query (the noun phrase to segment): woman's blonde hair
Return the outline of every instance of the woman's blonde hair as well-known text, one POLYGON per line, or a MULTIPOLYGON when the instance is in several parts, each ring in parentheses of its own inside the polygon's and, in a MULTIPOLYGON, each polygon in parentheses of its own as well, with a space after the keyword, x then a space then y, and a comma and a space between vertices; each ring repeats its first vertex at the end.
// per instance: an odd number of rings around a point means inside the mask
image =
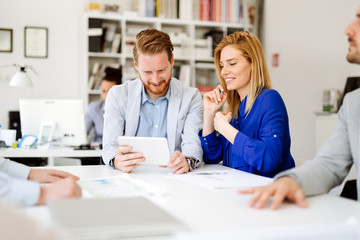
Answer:
POLYGON ((258 38, 247 31, 243 32, 237 32, 233 33, 222 39, 222 40, 217 46, 214 53, 215 64, 217 69, 218 78, 220 79, 221 84, 225 89, 228 93, 227 100, 228 105, 230 110, 235 118, 239 117, 238 116, 238 111, 241 101, 240 97, 236 90, 229 91, 227 90, 225 80, 221 77, 220 58, 221 52, 223 48, 229 45, 236 49, 240 51, 241 55, 249 62, 251 66, 250 83, 250 87, 249 92, 247 96, 246 109, 246 116, 250 112, 253 105, 257 97, 259 96, 262 89, 271 89, 271 82, 266 63, 262 47, 260 42, 258 38))

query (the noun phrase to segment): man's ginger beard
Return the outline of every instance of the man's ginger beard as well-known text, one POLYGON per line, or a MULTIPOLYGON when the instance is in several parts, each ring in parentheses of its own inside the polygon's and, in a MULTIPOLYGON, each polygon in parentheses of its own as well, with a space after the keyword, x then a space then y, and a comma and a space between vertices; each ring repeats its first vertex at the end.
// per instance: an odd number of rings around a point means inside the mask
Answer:
POLYGON ((148 91, 152 94, 159 96, 161 96, 165 95, 169 87, 171 81, 172 75, 171 73, 168 81, 164 80, 158 83, 160 84, 155 84, 150 81, 151 82, 146 83, 142 80, 141 76, 139 73, 139 77, 144 86, 146 90, 147 91, 148 91), (151 85, 158 85, 162 84, 165 83, 161 88, 155 88, 157 89, 151 88, 151 85))

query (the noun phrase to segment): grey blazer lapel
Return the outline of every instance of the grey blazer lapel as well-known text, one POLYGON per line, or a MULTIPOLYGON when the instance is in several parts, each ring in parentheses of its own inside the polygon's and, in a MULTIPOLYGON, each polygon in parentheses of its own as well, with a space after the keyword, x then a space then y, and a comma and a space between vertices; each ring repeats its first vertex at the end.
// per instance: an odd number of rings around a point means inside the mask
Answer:
POLYGON ((133 81, 135 82, 130 83, 128 90, 127 95, 128 102, 127 100, 126 114, 125 131, 125 135, 130 136, 135 136, 138 125, 139 117, 140 113, 141 97, 141 89, 142 85, 141 80, 137 79, 133 81))
POLYGON ((175 81, 172 80, 170 87, 171 87, 171 91, 168 108, 167 121, 167 135, 170 153, 175 151, 176 142, 176 135, 177 121, 181 102, 181 98, 177 95, 179 94, 178 90, 175 85, 175 81))

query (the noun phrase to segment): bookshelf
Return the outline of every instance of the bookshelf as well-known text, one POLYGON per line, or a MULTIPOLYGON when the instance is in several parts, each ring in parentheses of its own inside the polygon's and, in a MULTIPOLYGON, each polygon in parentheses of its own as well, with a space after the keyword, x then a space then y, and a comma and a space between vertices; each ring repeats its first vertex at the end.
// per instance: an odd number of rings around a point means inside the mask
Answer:
POLYGON ((168 33, 175 47, 174 52, 175 63, 173 75, 183 82, 187 85, 199 88, 202 93, 209 91, 218 84, 217 77, 212 54, 213 49, 212 40, 221 39, 232 32, 245 30, 253 32, 253 25, 248 22, 246 17, 239 18, 239 22, 228 22, 176 19, 153 17, 138 17, 128 16, 112 13, 93 13, 89 12, 84 14, 83 21, 84 31, 82 41, 83 45, 82 50, 82 64, 81 77, 82 81, 83 97, 86 103, 100 99, 100 90, 91 86, 95 84, 89 84, 92 75, 97 74, 93 66, 97 64, 104 65, 122 66, 123 82, 136 78, 137 74, 133 65, 132 54, 132 48, 135 40, 135 36, 139 31, 149 28, 155 28, 168 33), (114 38, 116 32, 120 38, 119 46, 111 46, 110 36, 114 38), (105 25, 111 26, 113 33, 108 33, 109 29, 104 30, 105 25), (102 42, 102 45, 98 45, 94 47, 94 43, 102 42), (110 45, 105 47, 107 39, 110 45), (104 29, 100 36, 100 28, 104 29))

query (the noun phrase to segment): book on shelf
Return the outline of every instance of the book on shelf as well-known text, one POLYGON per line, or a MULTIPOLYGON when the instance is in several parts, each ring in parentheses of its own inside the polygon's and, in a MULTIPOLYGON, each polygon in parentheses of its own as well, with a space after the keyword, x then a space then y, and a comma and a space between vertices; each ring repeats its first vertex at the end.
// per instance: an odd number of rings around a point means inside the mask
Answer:
POLYGON ((98 72, 101 64, 99 62, 95 62, 93 65, 91 74, 89 78, 88 84, 88 88, 89 90, 93 89, 94 84, 96 75, 98 72))
POLYGON ((193 11, 192 19, 197 21, 200 20, 200 0, 194 0, 193 3, 192 9, 193 11))
POLYGON ((186 64, 182 64, 180 68, 179 79, 185 86, 190 86, 191 84, 191 69, 190 65, 186 64))
POLYGON ((95 82, 93 88, 95 90, 101 89, 100 88, 101 81, 105 73, 105 68, 108 66, 105 64, 101 64, 101 67, 99 69, 97 74, 95 78, 95 82))
POLYGON ((214 21, 219 22, 221 22, 222 14, 221 16, 222 10, 222 0, 214 0, 214 21))
POLYGON ((155 17, 156 15, 156 0, 135 0, 135 9, 140 17, 155 17))
POLYGON ((103 30, 104 28, 105 39, 103 47, 103 52, 111 53, 111 48, 115 33, 117 30, 117 24, 113 22, 105 22, 102 24, 103 30))
POLYGON ((221 0, 221 22, 226 22, 226 15, 228 0, 221 0))
POLYGON ((101 78, 101 76, 100 76, 104 69, 104 64, 100 63, 97 71, 94 78, 94 82, 92 86, 91 87, 92 90, 94 90, 98 89, 98 86, 100 86, 101 78))
POLYGON ((162 0, 154 0, 156 1, 155 6, 155 16, 157 17, 161 17, 161 8, 162 8, 161 4, 162 0))
POLYGON ((155 0, 146 0, 145 15, 147 17, 155 17, 155 0))
POLYGON ((235 7, 232 7, 232 17, 231 22, 238 22, 239 18, 239 8, 234 6, 239 6, 239 2, 240 4, 241 0, 232 0, 233 6, 235 7))
POLYGON ((209 0, 209 19, 210 21, 214 21, 214 13, 215 5, 214 7, 215 3, 215 0, 209 0))
POLYGON ((193 4, 192 0, 181 0, 179 4, 179 18, 183 20, 192 20, 193 10, 193 4))
POLYGON ((119 53, 120 51, 121 35, 121 33, 115 33, 114 36, 112 43, 110 52, 113 53, 119 53))
MULTIPOLYGON (((167 18, 174 19, 180 18, 179 17, 179 13, 178 15, 179 9, 179 5, 178 7, 179 3, 178 0, 168 0, 168 6, 167 15, 166 13, 167 18)), ((189 8, 188 12, 190 10, 189 8)), ((191 8, 192 9, 192 5, 191 8)), ((192 10, 190 11, 192 12, 192 10)))

